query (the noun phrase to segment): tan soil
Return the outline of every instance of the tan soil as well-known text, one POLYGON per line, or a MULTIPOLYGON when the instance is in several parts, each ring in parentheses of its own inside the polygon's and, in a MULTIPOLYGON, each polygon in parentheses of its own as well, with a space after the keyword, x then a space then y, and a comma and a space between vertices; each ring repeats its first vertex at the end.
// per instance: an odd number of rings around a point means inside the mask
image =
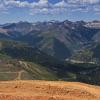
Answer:
POLYGON ((100 88, 99 86, 95 86, 81 83, 75 82, 68 82, 54 81, 56 82, 50 81, 7 81, 5 82, 1 81, 0 84, 0 100, 100 100, 100 88))

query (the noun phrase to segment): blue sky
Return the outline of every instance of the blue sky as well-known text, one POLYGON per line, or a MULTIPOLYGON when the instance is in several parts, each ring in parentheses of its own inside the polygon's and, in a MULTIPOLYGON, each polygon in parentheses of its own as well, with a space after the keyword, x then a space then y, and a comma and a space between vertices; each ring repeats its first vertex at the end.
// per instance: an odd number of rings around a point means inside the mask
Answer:
POLYGON ((57 20, 61 20, 59 21, 66 20, 70 20, 74 21, 79 20, 84 20, 88 21, 93 20, 100 20, 100 0, 0 0, 0 24, 15 22, 22 21, 26 21, 33 22, 40 21, 57 20))

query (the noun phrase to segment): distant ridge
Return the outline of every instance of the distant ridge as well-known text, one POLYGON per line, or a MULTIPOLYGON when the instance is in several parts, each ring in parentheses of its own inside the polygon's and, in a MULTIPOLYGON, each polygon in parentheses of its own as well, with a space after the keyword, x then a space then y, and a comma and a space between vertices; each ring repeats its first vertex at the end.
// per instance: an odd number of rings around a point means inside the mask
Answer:
POLYGON ((91 42, 92 45, 95 42, 100 42, 99 36, 100 34, 100 21, 90 21, 92 22, 79 21, 74 22, 66 20, 61 22, 60 21, 56 21, 38 22, 33 23, 25 22, 21 21, 17 23, 11 23, 2 25, 0 29, 0 39, 2 39, 2 38, 14 40, 21 41, 28 43, 28 44, 38 48, 44 52, 45 52, 50 55, 54 56, 60 59, 64 60, 67 58, 71 57, 73 54, 73 52, 75 52, 84 48, 84 43, 85 45, 91 42), (62 53, 65 52, 65 54, 62 53))

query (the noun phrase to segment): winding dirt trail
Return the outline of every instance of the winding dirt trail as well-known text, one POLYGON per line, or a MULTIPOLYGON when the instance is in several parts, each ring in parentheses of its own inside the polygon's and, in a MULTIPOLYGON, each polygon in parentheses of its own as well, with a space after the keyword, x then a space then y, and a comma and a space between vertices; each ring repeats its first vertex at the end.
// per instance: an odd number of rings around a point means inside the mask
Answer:
POLYGON ((95 86, 81 83, 75 82, 68 82, 54 81, 56 82, 50 81, 4 81, 6 82, 1 81, 0 84, 0 100, 100 100, 100 88, 99 86, 95 86))

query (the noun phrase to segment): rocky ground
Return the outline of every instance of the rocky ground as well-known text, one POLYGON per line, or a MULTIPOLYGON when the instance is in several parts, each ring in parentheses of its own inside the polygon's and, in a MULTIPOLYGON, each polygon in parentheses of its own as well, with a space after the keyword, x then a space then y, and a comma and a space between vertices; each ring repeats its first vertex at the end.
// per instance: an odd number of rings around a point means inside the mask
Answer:
POLYGON ((0 84, 0 100, 100 100, 100 88, 99 86, 95 86, 81 83, 75 82, 68 82, 54 81, 56 82, 50 81, 1 81, 0 84))

